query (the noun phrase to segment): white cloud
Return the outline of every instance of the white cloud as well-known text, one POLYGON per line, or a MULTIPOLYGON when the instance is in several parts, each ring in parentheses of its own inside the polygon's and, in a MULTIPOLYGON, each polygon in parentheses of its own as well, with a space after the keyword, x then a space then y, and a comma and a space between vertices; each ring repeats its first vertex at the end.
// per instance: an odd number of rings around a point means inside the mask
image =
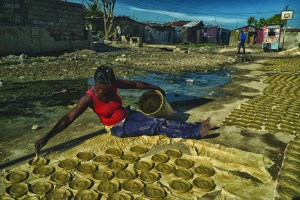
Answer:
POLYGON ((154 13, 168 16, 174 18, 182 20, 187 20, 198 21, 200 20, 205 22, 206 23, 213 23, 216 21, 222 23, 236 23, 237 21, 237 19, 233 18, 219 17, 204 15, 197 15, 189 14, 178 12, 172 12, 163 10, 159 10, 145 9, 131 6, 130 7, 129 6, 130 12, 135 11, 143 12, 154 13))
POLYGON ((132 10, 136 11, 145 12, 156 13, 169 16, 171 17, 180 18, 185 18, 186 16, 185 14, 177 12, 172 12, 160 10, 157 10, 145 9, 134 7, 129 7, 131 11, 132 10))

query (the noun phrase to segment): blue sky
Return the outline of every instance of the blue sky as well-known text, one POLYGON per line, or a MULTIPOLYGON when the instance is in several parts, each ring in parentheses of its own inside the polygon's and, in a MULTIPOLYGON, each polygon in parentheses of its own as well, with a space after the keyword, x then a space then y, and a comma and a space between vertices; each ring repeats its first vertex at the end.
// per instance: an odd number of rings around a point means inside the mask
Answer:
MULTIPOLYGON (((280 14, 283 9, 289 4, 289 10, 294 10, 294 19, 288 21, 288 27, 300 28, 300 0, 116 0, 115 13, 116 16, 128 16, 137 21, 144 22, 152 22, 163 23, 178 20, 203 21, 205 24, 218 25, 223 28, 229 29, 233 29, 247 25, 247 20, 249 16, 253 16, 258 20, 261 18, 269 18, 276 14, 280 14)), ((85 0, 68 0, 80 3, 85 0)))
POLYGON ((128 16, 138 21, 145 22, 145 21, 162 23, 177 20, 181 20, 202 21, 206 24, 218 25, 223 28, 232 29, 247 25, 247 20, 250 15, 257 19, 264 18, 269 18, 276 14, 280 14, 287 4, 289 6, 289 10, 294 10, 294 19, 288 21, 288 27, 295 27, 300 28, 300 0, 221 0, 145 0, 117 0, 115 8, 115 15, 123 15, 128 16))

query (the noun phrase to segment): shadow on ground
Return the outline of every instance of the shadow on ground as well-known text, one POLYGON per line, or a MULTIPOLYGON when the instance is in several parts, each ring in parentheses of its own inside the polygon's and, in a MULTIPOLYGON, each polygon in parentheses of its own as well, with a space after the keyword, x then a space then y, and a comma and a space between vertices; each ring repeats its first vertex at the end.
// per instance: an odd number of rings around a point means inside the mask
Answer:
POLYGON ((103 53, 104 52, 112 52, 124 50, 128 49, 125 47, 118 47, 110 46, 103 44, 98 43, 94 43, 93 45, 93 49, 94 51, 103 53))
MULTIPOLYGON (((81 137, 76 138, 61 144, 48 148, 41 151, 40 154, 41 155, 45 156, 53 152, 57 151, 62 152, 60 151, 65 151, 73 147, 78 145, 84 141, 88 139, 92 138, 101 134, 107 133, 106 132, 105 130, 101 130, 83 136, 81 137)), ((7 162, 3 164, 0 164, 0 170, 8 167, 25 161, 34 157, 35 155, 36 154, 32 153, 13 160, 7 162)))

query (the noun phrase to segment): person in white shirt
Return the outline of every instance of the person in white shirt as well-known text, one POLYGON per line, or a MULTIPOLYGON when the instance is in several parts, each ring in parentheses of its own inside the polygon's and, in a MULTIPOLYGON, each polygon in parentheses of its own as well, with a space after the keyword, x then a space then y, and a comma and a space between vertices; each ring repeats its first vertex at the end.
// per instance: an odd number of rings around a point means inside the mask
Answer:
POLYGON ((121 29, 119 24, 117 27, 117 42, 121 42, 121 29))

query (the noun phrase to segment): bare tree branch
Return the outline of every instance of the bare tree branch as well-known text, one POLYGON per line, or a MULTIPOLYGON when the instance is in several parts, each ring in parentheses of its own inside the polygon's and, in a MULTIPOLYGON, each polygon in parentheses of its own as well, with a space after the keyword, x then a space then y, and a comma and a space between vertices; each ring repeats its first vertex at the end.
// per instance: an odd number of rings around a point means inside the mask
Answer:
POLYGON ((114 11, 116 0, 87 0, 94 2, 103 13, 104 27, 104 35, 105 39, 108 39, 109 35, 110 34, 113 23, 114 17, 114 11))

